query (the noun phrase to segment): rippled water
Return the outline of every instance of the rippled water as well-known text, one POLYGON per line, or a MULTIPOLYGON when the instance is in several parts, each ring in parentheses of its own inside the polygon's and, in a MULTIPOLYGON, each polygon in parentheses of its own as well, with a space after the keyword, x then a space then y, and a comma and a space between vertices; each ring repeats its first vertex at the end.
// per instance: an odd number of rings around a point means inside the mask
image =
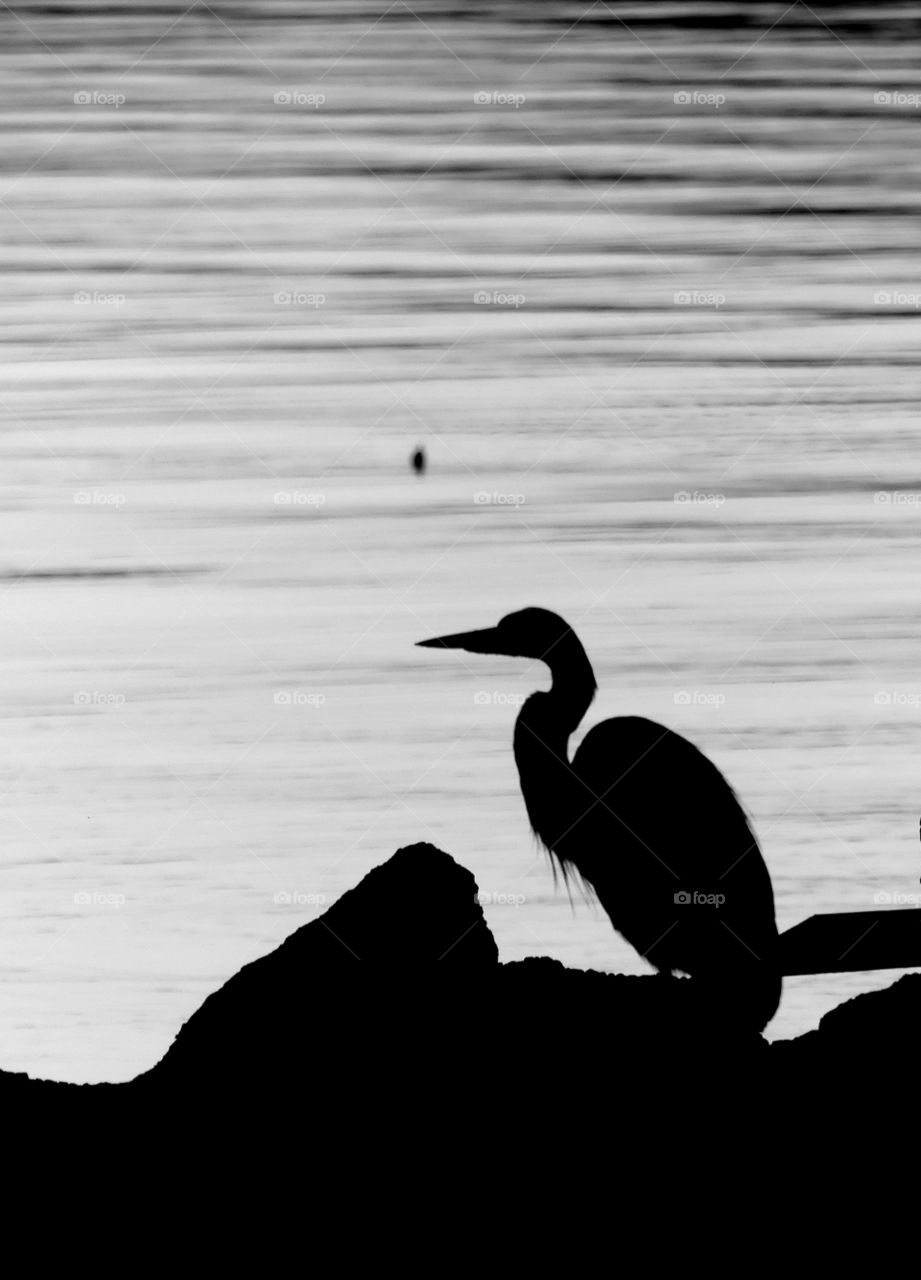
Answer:
MULTIPOLYGON (((16 5, 0 14, 0 262, 2 816, 1 1066, 67 1079, 124 1079, 152 1064, 206 993, 303 923, 401 844, 429 838, 475 870, 504 959, 549 952, 570 964, 643 970, 600 913, 557 892, 527 829, 510 748, 515 699, 546 679, 515 661, 414 651, 417 638, 482 625, 526 603, 557 609, 579 629, 602 684, 592 716, 641 712, 685 732, 725 770, 753 814, 775 885, 782 927, 820 910, 863 909, 918 889, 918 573, 921 473, 917 436, 919 301, 918 23, 913 6, 297 4, 121 7, 16 5), (424 442, 429 474, 412 476, 407 456, 424 442)), ((797 1033, 850 993, 892 981, 884 974, 791 980, 773 1034, 797 1033)), ((707 831, 704 812, 688 815, 689 839, 707 831)))

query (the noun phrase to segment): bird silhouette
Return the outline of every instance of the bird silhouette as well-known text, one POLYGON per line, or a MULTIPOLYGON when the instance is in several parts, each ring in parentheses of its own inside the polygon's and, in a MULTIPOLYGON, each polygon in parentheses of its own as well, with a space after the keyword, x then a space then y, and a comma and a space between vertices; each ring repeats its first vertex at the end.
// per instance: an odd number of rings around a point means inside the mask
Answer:
POLYGON ((690 976, 723 1025, 761 1031, 775 1013, 782 992, 772 884, 746 814, 722 773, 689 741, 660 724, 634 716, 609 719, 590 729, 570 762, 567 745, 593 700, 597 687, 591 664, 573 629, 556 614, 540 608, 528 608, 505 616, 496 627, 423 640, 420 645, 544 661, 552 675, 551 690, 532 694, 522 705, 514 730, 514 753, 530 825, 566 881, 573 874, 596 896, 617 930, 657 971, 690 976))
POLYGON ((422 446, 418 446, 413 452, 410 459, 411 466, 417 475, 422 475, 425 471, 427 463, 425 451, 422 446))

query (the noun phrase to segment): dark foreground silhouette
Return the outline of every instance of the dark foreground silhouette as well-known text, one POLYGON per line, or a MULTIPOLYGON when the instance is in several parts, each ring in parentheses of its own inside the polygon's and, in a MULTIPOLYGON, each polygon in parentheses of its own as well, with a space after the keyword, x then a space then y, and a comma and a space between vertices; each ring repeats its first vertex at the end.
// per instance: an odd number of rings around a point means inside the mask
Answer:
POLYGON ((420 646, 526 658, 545 663, 553 676, 551 690, 533 694, 522 706, 515 725, 514 753, 531 827, 565 878, 572 873, 588 883, 615 927, 653 967, 665 974, 680 972, 695 977, 699 996, 709 998, 722 1025, 761 1031, 776 1012, 782 991, 772 884, 754 834, 734 791, 718 769, 689 741, 660 724, 641 717, 613 717, 590 729, 570 762, 567 744, 594 699, 596 683, 591 664, 576 634, 560 616, 543 608, 528 608, 505 616, 495 627, 419 641, 420 646))
POLYGON ((184 1024, 166 1055, 153 1069, 128 1084, 74 1086, 0 1072, 5 1124, 137 1124, 184 1132, 209 1122, 280 1143, 309 1138, 310 1148, 344 1160, 355 1142, 421 1143, 458 1167, 483 1158, 477 1135, 491 1125, 492 1141, 576 1142, 648 1145, 676 1139, 675 1126, 724 1126, 721 1141, 749 1141, 752 1132, 782 1122, 814 1125, 822 1114, 834 1120, 836 1089, 852 1103, 910 1071, 921 998, 921 975, 908 975, 884 991, 851 1000, 823 1018, 819 1031, 770 1046, 759 1034, 721 1026, 708 1002, 699 1002, 694 979, 574 971, 546 957, 501 965, 470 872, 430 845, 416 844, 397 853, 316 919, 298 929, 278 949, 236 973, 184 1024))

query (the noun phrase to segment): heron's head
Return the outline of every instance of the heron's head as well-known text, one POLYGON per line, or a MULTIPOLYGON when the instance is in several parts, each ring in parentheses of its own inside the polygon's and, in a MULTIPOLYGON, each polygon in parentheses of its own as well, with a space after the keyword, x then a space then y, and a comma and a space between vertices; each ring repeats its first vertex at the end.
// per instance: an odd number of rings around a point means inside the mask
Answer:
POLYGON ((418 642, 421 647, 452 648, 478 653, 512 656, 544 661, 552 668, 556 661, 571 655, 574 644, 581 651, 581 645, 569 625, 555 613, 541 608, 531 607, 504 616, 496 627, 443 636, 418 642))

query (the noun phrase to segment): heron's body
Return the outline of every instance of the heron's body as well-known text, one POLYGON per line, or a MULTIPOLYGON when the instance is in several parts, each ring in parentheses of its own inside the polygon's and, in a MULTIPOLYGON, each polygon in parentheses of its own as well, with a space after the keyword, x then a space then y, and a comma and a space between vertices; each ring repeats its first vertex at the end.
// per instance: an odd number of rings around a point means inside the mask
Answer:
POLYGON ((590 663, 575 633, 556 615, 535 608, 511 615, 492 631, 474 632, 424 643, 539 658, 552 669, 552 689, 532 695, 523 705, 515 726, 514 751, 530 825, 565 875, 574 872, 591 888, 615 927, 658 971, 689 973, 716 996, 726 1017, 761 1030, 776 1010, 781 989, 771 880, 745 813, 720 771, 690 742, 661 725, 639 717, 612 718, 590 729, 570 761, 568 743, 594 697, 596 686, 590 663))

